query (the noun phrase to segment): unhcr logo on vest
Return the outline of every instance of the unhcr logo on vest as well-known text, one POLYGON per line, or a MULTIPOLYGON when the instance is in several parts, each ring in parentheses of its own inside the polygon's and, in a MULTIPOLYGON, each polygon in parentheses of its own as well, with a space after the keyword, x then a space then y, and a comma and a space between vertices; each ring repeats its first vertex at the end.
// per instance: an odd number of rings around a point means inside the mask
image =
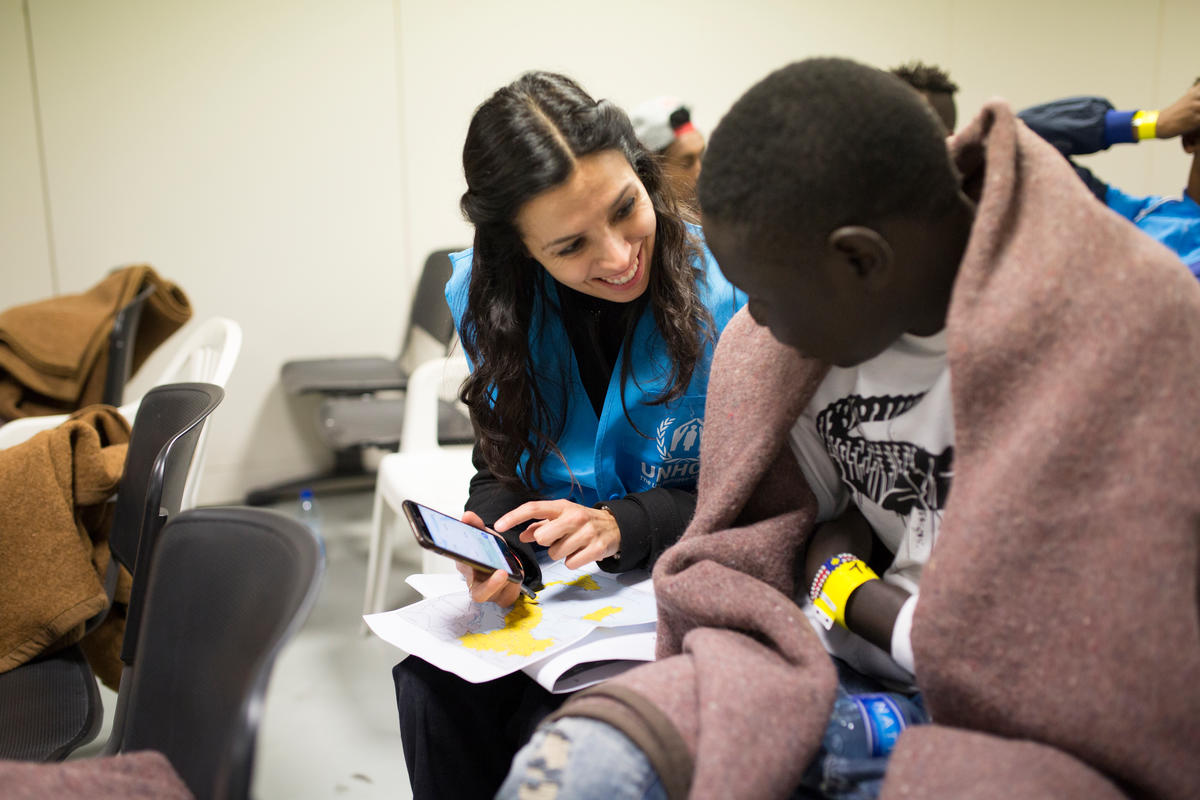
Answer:
POLYGON ((666 417, 658 426, 656 432, 657 437, 656 448, 661 461, 657 464, 641 463, 642 480, 650 487, 677 484, 691 484, 696 480, 699 470, 700 445, 704 422, 702 418, 692 418, 676 426, 676 418, 666 417))

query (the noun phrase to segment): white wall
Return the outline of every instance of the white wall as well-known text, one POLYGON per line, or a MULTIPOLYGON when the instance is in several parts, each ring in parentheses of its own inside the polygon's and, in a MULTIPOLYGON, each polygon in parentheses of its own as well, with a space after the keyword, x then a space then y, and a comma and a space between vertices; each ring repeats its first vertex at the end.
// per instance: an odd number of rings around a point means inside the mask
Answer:
MULTIPOLYGON (((678 94, 691 104, 695 121, 706 133, 745 89, 772 70, 800 58, 821 55, 848 56, 885 68, 916 58, 944 66, 959 85, 959 118, 962 125, 989 97, 1002 96, 1018 107, 1073 94, 1105 94, 1121 108, 1159 107, 1179 97, 1199 74, 1193 33, 1200 28, 1200 5, 1188 0, 1128 3, 1121 0, 922 0, 831 3, 820 0, 753 0, 735 3, 700 0, 612 0, 603 4, 566 3, 555 0, 441 0, 395 0, 400 34, 400 77, 404 97, 406 193, 421 201, 410 203, 410 259, 443 242, 466 241, 470 232, 457 213, 457 199, 465 187, 461 174, 461 147, 471 112, 497 88, 529 69, 552 69, 572 75, 592 94, 629 106, 656 94, 678 94)), ((1175 141, 1118 149, 1087 160, 1099 174, 1130 192, 1178 193, 1184 186, 1188 162, 1175 141)))
POLYGON ((0 308, 50 296, 55 290, 51 266, 49 231, 46 226, 45 205, 29 49, 27 45, 26 24, 21 0, 0 0, 0 308))
MULTIPOLYGON (((26 49, 21 0, 0 0, 0 306, 88 287, 117 264, 147 260, 187 290, 199 317, 230 315, 246 328, 244 353, 213 427, 203 502, 238 500, 248 487, 310 472, 328 457, 309 433, 308 406, 285 402, 277 386, 278 366, 290 357, 344 353, 393 353, 399 344, 409 288, 426 252, 469 242, 470 232, 458 213, 461 144, 471 113, 491 92, 529 68, 564 70, 595 95, 629 105, 659 93, 679 94, 691 103, 698 126, 709 132, 738 94, 773 68, 810 55, 847 55, 885 68, 915 57, 941 64, 960 85, 960 122, 995 94, 1019 106, 1070 94, 1105 93, 1119 107, 1160 107, 1177 98, 1200 72, 1194 53, 1200 7, 1191 0, 1128 2, 1113 0, 926 0, 829 3, 812 0, 552 2, 548 0, 215 0, 198 4, 181 0, 29 0, 32 54, 26 49), (46 179, 38 163, 38 109, 46 179)), ((1131 192, 1178 194, 1189 163, 1173 141, 1120 148, 1087 161, 1099 174, 1131 192)), ((165 352, 145 367, 137 381, 150 381, 165 352)))
MULTIPOLYGON (((357 351, 393 353, 398 345, 410 280, 400 253, 401 206, 393 9, 389 0, 344 3, 261 0, 62 2, 31 0, 30 8, 57 268, 63 292, 81 291, 114 265, 145 261, 186 289, 195 310, 194 322, 212 316, 229 316, 244 326, 244 347, 224 403, 214 415, 202 502, 239 499, 248 486, 313 469, 327 454, 314 444, 307 418, 295 419, 277 386, 280 363, 290 357, 357 351)), ((170 349, 169 342, 140 373, 131 390, 150 380, 170 349)))

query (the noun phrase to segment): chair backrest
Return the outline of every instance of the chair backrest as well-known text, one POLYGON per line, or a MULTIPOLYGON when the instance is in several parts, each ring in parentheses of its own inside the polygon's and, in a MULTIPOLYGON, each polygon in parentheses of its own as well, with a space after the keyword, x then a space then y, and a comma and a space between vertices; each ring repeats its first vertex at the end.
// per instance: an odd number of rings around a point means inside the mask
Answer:
POLYGON ((180 383, 155 387, 144 394, 133 422, 123 474, 119 484, 109 544, 116 561, 134 574, 121 657, 126 664, 131 663, 136 646, 142 603, 148 576, 146 569, 164 521, 179 511, 186 479, 203 423, 224 397, 224 390, 217 386, 203 383, 180 383))
POLYGON ((239 324, 228 318, 215 317, 206 320, 198 325, 179 346, 158 380, 157 384, 184 382, 203 382, 225 387, 236 363, 242 343, 242 330, 239 324))
MULTIPOLYGON (((199 382, 213 384, 222 388, 226 386, 239 356, 243 336, 240 324, 230 319, 215 316, 196 326, 177 348, 155 385, 184 382, 199 382)), ((204 426, 199 436, 179 508, 186 510, 196 505, 207 453, 208 426, 204 426)), ((131 418, 130 413, 123 407, 121 411, 131 418)))
MULTIPOLYGON (((231 319, 213 318, 202 323, 180 344, 155 385, 190 381, 208 383, 224 388, 229 379, 241 348, 242 334, 240 326, 231 319)), ((59 415, 22 418, 0 425, 0 449, 19 444, 39 432, 53 428, 65 421, 68 415, 59 415)), ((207 449, 208 426, 204 426, 197 441, 180 508, 187 509, 196 505, 207 449)), ((142 397, 121 406, 119 410, 129 420, 135 419, 142 397)))
POLYGON ((412 301, 408 329, 398 361, 401 370, 406 374, 410 374, 421 364, 431 359, 445 355, 454 339, 455 331, 452 317, 444 295, 445 286, 452 273, 452 265, 448 256, 456 250, 437 250, 427 257, 412 301))
POLYGON ((151 565, 139 656, 122 691, 128 694, 127 714, 117 750, 123 752, 151 749, 163 752, 197 798, 243 798, 249 794, 256 737, 269 676, 278 652, 303 623, 315 601, 324 564, 323 545, 306 525, 273 511, 248 508, 202 508, 181 513, 166 525, 151 565))
POLYGON ((109 336, 109 342, 105 381, 101 402, 118 407, 123 401, 124 391, 132 370, 134 346, 143 307, 146 301, 155 290, 154 285, 150 284, 144 287, 132 300, 118 311, 114 319, 114 324, 109 336))

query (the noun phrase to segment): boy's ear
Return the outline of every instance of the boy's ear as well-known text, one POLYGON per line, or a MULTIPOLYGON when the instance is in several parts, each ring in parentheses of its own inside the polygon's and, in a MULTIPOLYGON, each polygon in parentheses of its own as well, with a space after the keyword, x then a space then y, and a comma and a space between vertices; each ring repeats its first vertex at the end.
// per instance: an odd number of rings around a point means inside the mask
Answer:
POLYGON ((829 248, 839 260, 851 268, 858 279, 862 280, 867 288, 876 288, 884 285, 888 282, 895 259, 893 251, 886 239, 874 229, 863 226, 842 226, 830 233, 827 242, 829 248))

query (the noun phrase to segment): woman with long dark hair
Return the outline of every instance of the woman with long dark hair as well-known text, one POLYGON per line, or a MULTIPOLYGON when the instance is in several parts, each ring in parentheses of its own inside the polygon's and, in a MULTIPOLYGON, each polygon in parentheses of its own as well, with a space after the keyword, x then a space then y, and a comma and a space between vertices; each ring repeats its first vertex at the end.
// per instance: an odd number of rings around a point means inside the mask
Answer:
MULTIPOLYGON (((492 526, 517 550, 526 569, 526 582, 541 588, 534 548, 573 568, 595 561, 608 572, 649 567, 682 533, 694 509, 707 378, 713 347, 722 328, 747 299, 722 276, 695 226, 689 225, 654 156, 637 141, 626 113, 608 101, 596 101, 566 76, 534 71, 501 89, 475 111, 462 154, 467 185, 460 207, 475 228, 473 249, 456 254, 446 293, 472 371, 461 392, 476 425, 475 467, 464 519, 477 527, 492 526)), ((491 796, 505 777, 511 758, 541 718, 561 702, 521 673, 475 686, 411 656, 394 669, 405 755, 415 798, 491 796)), ((463 568, 473 599, 511 605, 520 591, 501 571, 488 576, 463 568)))

